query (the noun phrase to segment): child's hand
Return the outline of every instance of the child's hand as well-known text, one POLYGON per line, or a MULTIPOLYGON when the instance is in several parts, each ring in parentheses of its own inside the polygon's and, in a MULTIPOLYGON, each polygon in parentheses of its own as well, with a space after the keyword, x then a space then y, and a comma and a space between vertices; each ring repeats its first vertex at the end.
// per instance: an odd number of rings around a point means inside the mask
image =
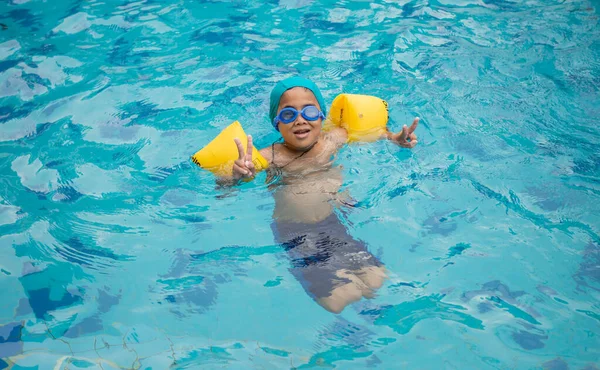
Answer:
POLYGON ((417 140, 417 136, 414 132, 418 125, 419 119, 417 116, 410 127, 404 125, 401 132, 397 134, 392 134, 390 139, 394 141, 399 145, 406 148, 412 148, 416 146, 418 142, 417 140))
POLYGON ((256 171, 255 167, 252 161, 252 156, 253 146, 252 139, 251 135, 247 135, 247 148, 244 154, 244 149, 240 139, 236 138, 234 140, 236 144, 238 149, 239 157, 234 163, 233 168, 233 176, 235 179, 239 179, 243 177, 251 178, 255 175, 256 171))

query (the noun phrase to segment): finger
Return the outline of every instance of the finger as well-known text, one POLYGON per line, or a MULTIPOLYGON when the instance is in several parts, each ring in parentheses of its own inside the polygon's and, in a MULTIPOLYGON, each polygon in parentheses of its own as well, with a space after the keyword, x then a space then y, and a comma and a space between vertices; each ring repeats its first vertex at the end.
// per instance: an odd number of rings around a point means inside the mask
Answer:
POLYGON ((243 161, 239 160, 236 160, 233 165, 233 170, 242 173, 246 173, 247 169, 244 164, 243 161))
POLYGON ((403 143, 407 141, 406 140, 408 134, 408 130, 406 125, 404 125, 401 132, 399 138, 398 136, 398 141, 399 143, 403 143))
POLYGON ((253 144, 252 136, 248 134, 247 139, 247 147, 245 159, 245 166, 250 169, 250 167, 254 168, 254 166, 252 162, 253 144))
POLYGON ((250 174, 250 173, 246 168, 239 165, 238 165, 237 161, 235 161, 233 167, 233 172, 235 176, 236 174, 241 177, 242 176, 246 176, 250 174))
POLYGON ((408 148, 410 149, 415 147, 418 143, 418 141, 416 140, 410 140, 412 141, 408 141, 398 142, 398 145, 404 148, 408 148))
POLYGON ((410 133, 408 136, 408 137, 410 140, 411 141, 416 141, 417 139, 417 135, 413 133, 410 133))
POLYGON ((246 152, 247 160, 250 160, 251 162, 253 150, 253 142, 252 137, 253 136, 249 135, 247 137, 247 148, 246 152))
POLYGON ((399 147, 400 146, 404 148, 413 149, 416 144, 416 142, 414 141, 409 142, 399 143, 399 147))
POLYGON ((244 159, 244 150, 243 146, 241 142, 238 138, 235 138, 234 141, 236 143, 238 151, 240 161, 244 159))
POLYGON ((409 134, 410 133, 414 132, 418 125, 420 118, 418 117, 416 117, 408 130, 409 134))
POLYGON ((248 159, 245 163, 244 162, 245 166, 250 172, 254 173, 255 171, 255 167, 254 163, 250 160, 249 162, 248 159))

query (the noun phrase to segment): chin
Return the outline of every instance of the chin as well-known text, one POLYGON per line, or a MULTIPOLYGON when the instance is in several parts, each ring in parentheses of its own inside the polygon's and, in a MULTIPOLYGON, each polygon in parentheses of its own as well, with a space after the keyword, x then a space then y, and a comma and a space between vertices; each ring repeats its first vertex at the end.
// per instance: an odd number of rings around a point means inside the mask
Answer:
POLYGON ((317 134, 312 134, 306 138, 302 139, 298 139, 292 134, 289 140, 285 140, 296 149, 301 150, 305 150, 311 147, 315 144, 319 137, 319 135, 317 134))
POLYGON ((304 129, 308 129, 310 130, 306 136, 307 137, 298 137, 294 132, 303 128, 296 128, 289 130, 284 131, 282 130, 280 131, 286 143, 291 147, 299 151, 303 151, 312 147, 316 143, 320 136, 321 131, 320 126, 315 126, 311 125, 310 127, 303 127, 304 129))

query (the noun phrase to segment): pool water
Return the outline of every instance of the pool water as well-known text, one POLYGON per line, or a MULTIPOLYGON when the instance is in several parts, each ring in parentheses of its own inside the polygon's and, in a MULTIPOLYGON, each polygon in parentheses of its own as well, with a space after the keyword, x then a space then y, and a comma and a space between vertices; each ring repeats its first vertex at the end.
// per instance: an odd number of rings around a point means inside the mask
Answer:
POLYGON ((596 1, 487 0, 345 1, 280 0, 276 1, 49 1, 6 0, 0 6, 0 369, 193 369, 367 368, 388 369, 600 369, 600 4, 596 1), (342 191, 351 196, 353 205, 335 210, 349 234, 385 265, 389 276, 375 297, 350 304, 338 315, 327 311, 310 296, 290 270, 291 260, 272 233, 274 199, 265 174, 234 188, 216 187, 213 175, 191 163, 190 156, 236 119, 262 149, 280 137, 268 122, 268 94, 278 80, 298 74, 314 79, 329 104, 340 92, 376 95, 388 101, 393 132, 420 116, 418 147, 408 151, 386 141, 348 145, 339 152, 334 165, 343 173, 342 191))

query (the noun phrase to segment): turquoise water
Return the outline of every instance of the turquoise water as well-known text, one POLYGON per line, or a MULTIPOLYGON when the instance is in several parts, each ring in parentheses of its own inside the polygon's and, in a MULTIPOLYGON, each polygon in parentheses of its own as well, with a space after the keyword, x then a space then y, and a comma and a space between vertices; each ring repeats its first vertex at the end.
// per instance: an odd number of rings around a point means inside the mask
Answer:
POLYGON ((44 1, 11 0, 0 5, 0 369, 150 369, 408 368, 423 369, 598 369, 600 356, 600 109, 600 7, 596 1, 504 1, 500 0, 378 1, 185 1, 44 1), (290 260, 271 232, 274 201, 263 172, 255 181, 232 189, 216 188, 213 175, 196 167, 188 158, 233 120, 239 120, 261 148, 279 138, 268 122, 268 93, 278 80, 299 73, 316 81, 328 103, 341 92, 370 94, 385 98, 390 104, 390 128, 396 131, 419 115, 419 146, 411 151, 386 142, 350 145, 341 150, 335 162, 344 174, 344 187, 356 204, 336 211, 349 232, 385 264, 390 276, 375 298, 352 303, 336 316, 318 305, 290 272, 290 260))

